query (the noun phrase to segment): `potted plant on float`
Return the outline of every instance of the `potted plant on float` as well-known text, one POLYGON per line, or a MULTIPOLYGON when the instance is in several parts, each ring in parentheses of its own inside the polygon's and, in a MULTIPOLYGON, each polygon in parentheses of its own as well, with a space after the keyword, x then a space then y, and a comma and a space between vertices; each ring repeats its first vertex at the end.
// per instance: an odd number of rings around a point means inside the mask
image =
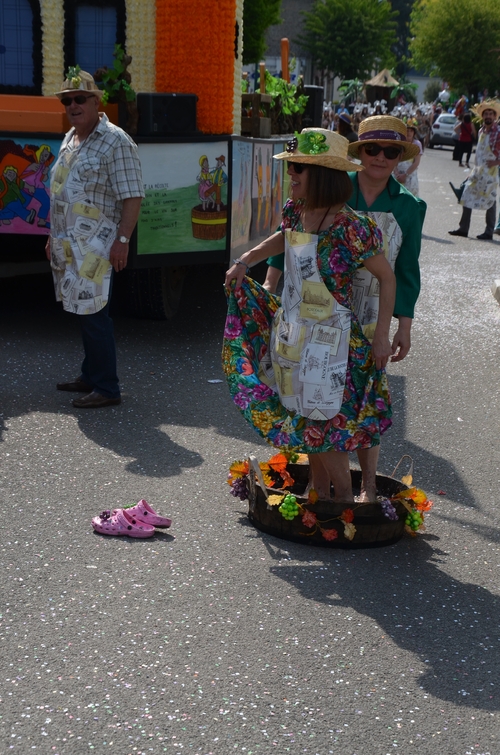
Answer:
POLYGON ((126 54, 121 44, 116 44, 113 51, 114 62, 111 68, 104 66, 98 69, 94 74, 95 81, 100 84, 103 91, 102 103, 105 107, 112 104, 118 104, 118 124, 131 135, 137 134, 138 116, 135 91, 131 86, 131 75, 127 69, 132 61, 132 57, 126 54))

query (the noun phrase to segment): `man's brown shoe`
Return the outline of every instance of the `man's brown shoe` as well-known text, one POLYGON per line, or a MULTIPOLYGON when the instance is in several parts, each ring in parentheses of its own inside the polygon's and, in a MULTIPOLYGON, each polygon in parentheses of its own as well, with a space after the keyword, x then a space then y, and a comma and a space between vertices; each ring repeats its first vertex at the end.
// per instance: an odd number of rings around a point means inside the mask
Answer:
POLYGON ((75 381, 64 383, 58 383, 56 386, 57 390, 64 391, 73 392, 77 392, 90 393, 92 390, 92 386, 79 379, 73 380, 75 381))
POLYGON ((121 398, 112 398, 106 397, 93 390, 91 393, 78 399, 73 400, 73 406, 77 408, 100 408, 108 406, 117 405, 121 404, 121 398))

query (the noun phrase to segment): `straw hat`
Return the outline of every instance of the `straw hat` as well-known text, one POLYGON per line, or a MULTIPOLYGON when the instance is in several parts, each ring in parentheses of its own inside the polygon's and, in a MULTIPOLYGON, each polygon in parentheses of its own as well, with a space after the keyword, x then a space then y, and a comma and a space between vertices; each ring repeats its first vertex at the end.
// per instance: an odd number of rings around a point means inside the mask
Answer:
POLYGON ((65 79, 62 85, 61 91, 55 93, 58 98, 61 99, 67 94, 77 91, 82 91, 90 93, 101 99, 104 92, 98 88, 92 76, 87 71, 80 70, 74 77, 65 79))
POLYGON ((484 100, 479 104, 471 108, 472 112, 476 115, 481 118, 484 111, 489 109, 495 111, 497 119, 500 117, 500 101, 496 99, 487 99, 489 100, 484 100))
POLYGON ((275 159, 308 164, 315 164, 325 167, 345 171, 356 171, 363 170, 362 166, 357 165, 348 159, 348 140, 335 132, 320 128, 307 128, 287 142, 286 151, 275 155, 275 159))
POLYGON ((389 146, 393 145, 403 148, 402 160, 412 159, 421 153, 418 145, 407 142, 407 126, 402 120, 393 116, 381 115, 383 116, 374 116, 367 118, 360 123, 358 133, 358 141, 350 144, 349 149, 349 154, 353 157, 359 158, 359 151, 364 143, 374 143, 384 146, 389 146))

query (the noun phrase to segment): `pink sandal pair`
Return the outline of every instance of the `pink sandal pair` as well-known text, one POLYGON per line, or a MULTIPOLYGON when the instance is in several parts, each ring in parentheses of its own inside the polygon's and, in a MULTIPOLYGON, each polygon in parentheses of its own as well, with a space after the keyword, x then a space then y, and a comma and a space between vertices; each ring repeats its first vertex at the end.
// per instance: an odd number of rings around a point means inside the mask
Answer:
POLYGON ((126 536, 138 538, 147 538, 153 536, 156 528, 167 528, 171 526, 172 520, 157 514, 154 509, 142 498, 135 506, 125 509, 116 509, 112 511, 107 510, 92 519, 92 525, 95 531, 101 534, 117 536, 126 536))

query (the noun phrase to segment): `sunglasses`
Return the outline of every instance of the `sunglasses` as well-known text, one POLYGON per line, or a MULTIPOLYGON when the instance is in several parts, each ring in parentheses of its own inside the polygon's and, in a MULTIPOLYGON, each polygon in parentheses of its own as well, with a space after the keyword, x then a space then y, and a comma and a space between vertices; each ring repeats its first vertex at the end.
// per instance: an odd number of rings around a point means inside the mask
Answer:
POLYGON ((287 161, 287 167, 289 168, 293 168, 294 172, 298 174, 302 174, 303 170, 307 168, 307 165, 300 163, 289 161, 287 161))
POLYGON ((65 106, 70 106, 73 102, 79 105, 86 103, 86 101, 95 95, 86 96, 84 95, 78 95, 74 97, 64 97, 60 99, 61 103, 65 106))
POLYGON ((394 160, 402 154, 402 149, 394 146, 382 146, 378 144, 367 144, 362 146, 366 154, 371 157, 374 157, 380 154, 382 151, 387 160, 394 160))

